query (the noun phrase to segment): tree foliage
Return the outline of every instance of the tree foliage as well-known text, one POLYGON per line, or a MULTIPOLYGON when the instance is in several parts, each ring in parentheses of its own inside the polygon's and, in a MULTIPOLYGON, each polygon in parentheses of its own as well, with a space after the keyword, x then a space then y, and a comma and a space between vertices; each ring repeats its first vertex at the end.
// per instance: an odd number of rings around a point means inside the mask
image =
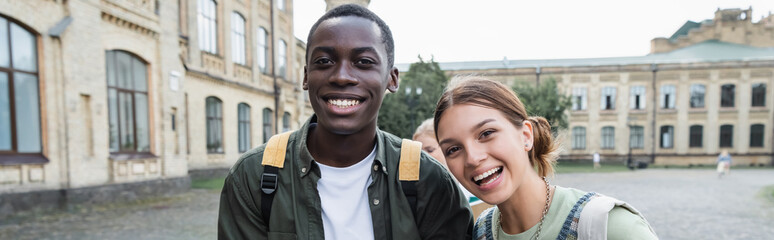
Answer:
POLYGON ((571 97, 560 93, 554 78, 549 78, 548 80, 540 82, 539 86, 529 83, 521 82, 514 84, 513 89, 525 106, 527 111, 530 116, 540 116, 546 118, 551 125, 551 130, 555 135, 559 129, 566 129, 568 125, 568 120, 565 111, 572 105, 571 97))
POLYGON ((417 126, 426 119, 433 117, 433 112, 438 101, 446 85, 448 80, 445 74, 440 68, 439 64, 432 59, 426 62, 420 57, 418 62, 412 63, 408 71, 401 75, 400 80, 399 88, 397 92, 386 95, 379 113, 378 124, 379 128, 403 138, 411 138, 417 126), (417 88, 422 88, 420 95, 418 93, 417 88))

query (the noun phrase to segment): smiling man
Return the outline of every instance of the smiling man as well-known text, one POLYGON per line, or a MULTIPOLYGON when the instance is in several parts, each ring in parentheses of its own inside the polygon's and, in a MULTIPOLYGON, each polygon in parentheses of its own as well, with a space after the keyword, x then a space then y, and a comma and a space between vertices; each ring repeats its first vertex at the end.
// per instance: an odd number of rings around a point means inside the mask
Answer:
POLYGON ((471 239, 473 219, 466 198, 443 167, 423 152, 419 158, 419 178, 413 183, 416 193, 409 197, 399 176, 404 171, 400 168, 402 140, 377 128, 377 117, 385 92, 395 92, 398 87, 398 70, 394 66, 394 45, 390 30, 382 20, 368 9, 355 5, 343 5, 328 12, 315 23, 309 34, 303 88, 308 91, 310 101, 315 113, 300 129, 286 137, 287 146, 274 151, 274 146, 263 145, 244 154, 230 170, 221 195, 218 229, 220 239, 402 239, 471 239), (267 157, 284 151, 284 159, 278 160, 283 164, 266 165, 267 157))

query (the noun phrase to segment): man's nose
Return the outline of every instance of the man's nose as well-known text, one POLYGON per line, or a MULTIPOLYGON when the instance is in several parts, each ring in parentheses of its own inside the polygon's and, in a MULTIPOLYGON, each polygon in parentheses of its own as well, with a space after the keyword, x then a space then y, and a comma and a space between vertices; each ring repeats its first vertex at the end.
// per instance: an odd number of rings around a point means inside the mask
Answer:
POLYGON ((334 84, 342 86, 350 85, 354 85, 358 83, 358 79, 352 74, 354 69, 348 61, 343 61, 336 69, 332 76, 330 77, 329 81, 334 84))

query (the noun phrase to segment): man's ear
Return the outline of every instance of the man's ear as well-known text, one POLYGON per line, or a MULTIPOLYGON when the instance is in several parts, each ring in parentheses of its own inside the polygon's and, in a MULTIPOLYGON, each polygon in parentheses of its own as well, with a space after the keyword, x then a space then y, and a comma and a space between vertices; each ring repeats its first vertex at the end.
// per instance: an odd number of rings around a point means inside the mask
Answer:
POLYGON ((399 86, 399 70, 395 67, 393 67, 391 71, 389 76, 387 90, 391 92, 392 93, 396 92, 399 86))
POLYGON ((304 74, 303 78, 302 89, 304 90, 308 90, 308 85, 307 70, 307 66, 304 66, 304 69, 303 74, 304 74))

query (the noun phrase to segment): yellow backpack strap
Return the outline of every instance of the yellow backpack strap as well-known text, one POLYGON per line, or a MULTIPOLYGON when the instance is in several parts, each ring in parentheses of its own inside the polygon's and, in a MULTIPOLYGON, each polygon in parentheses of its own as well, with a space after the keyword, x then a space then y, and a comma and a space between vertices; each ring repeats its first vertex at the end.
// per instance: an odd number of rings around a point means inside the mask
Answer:
POLYGON ((289 131, 284 133, 272 136, 268 142, 264 150, 262 161, 262 165, 267 166, 271 166, 279 168, 283 168, 284 166, 286 151, 289 138, 293 131, 289 131))
POLYGON ((399 181, 418 181, 419 179, 420 160, 422 144, 421 142, 404 139, 403 138, 401 146, 401 152, 399 166, 399 181))
POLYGON ((274 194, 278 187, 279 177, 279 169, 283 168, 284 166, 286 152, 289 136, 293 133, 290 131, 270 137, 264 149, 262 161, 264 168, 261 178, 261 188, 262 192, 261 207, 262 215, 264 222, 267 226, 270 226, 270 217, 274 194))
POLYGON ((416 185, 419 179, 421 148, 422 144, 421 142, 404 139, 403 138, 401 146, 401 153, 399 165, 399 178, 403 192, 409 203, 412 212, 416 219, 417 193, 418 191, 416 185))

